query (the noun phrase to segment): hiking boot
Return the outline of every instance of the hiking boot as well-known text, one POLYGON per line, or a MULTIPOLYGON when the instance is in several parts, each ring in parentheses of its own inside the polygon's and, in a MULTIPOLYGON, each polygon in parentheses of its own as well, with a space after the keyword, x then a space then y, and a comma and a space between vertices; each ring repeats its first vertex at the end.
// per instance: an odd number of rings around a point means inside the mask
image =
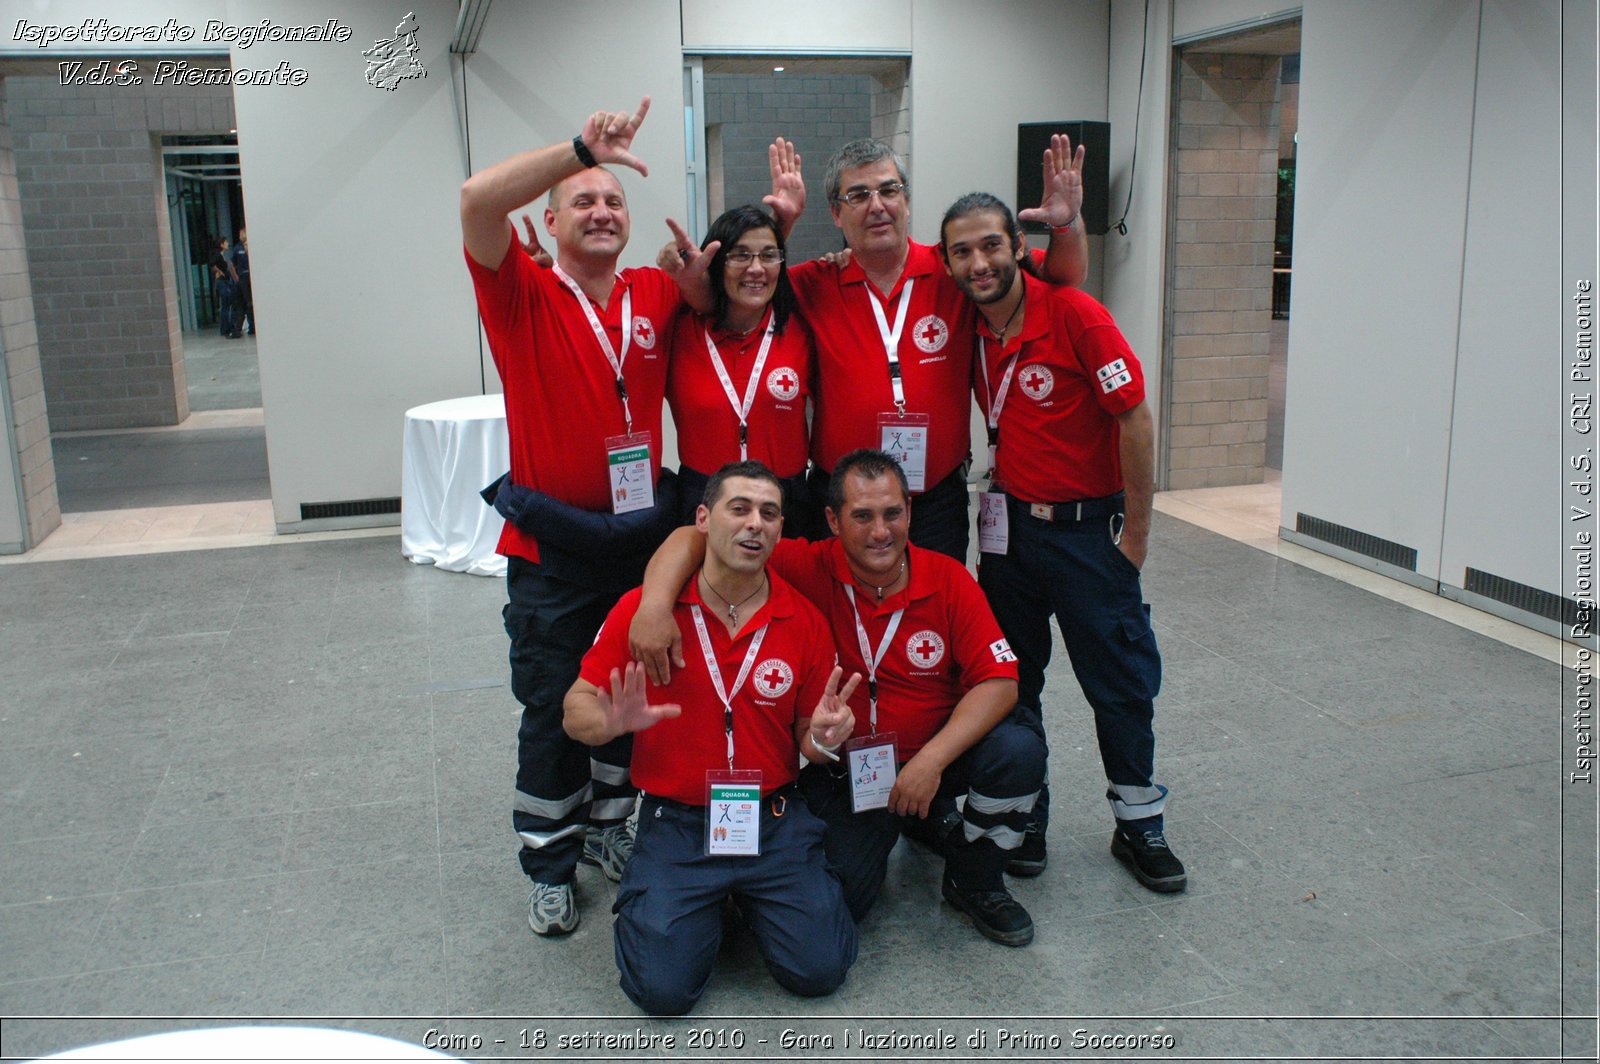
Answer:
POLYGON ((1126 865, 1138 881, 1152 891, 1167 893, 1183 891, 1186 887, 1186 874, 1184 866, 1171 850, 1161 830, 1128 831, 1119 827, 1114 834, 1111 846, 1111 853, 1126 865))
POLYGON ((572 884, 549 884, 534 882, 530 893, 528 923, 534 933, 545 936, 565 935, 575 930, 579 922, 579 915, 575 902, 572 884))
POLYGON ((1024 833, 1022 841, 1019 847, 1009 852, 1005 872, 1016 877, 1031 878, 1039 875, 1045 870, 1047 863, 1046 841, 1042 833, 1029 830, 1024 833))
POLYGON ((634 837, 627 823, 623 822, 603 829, 590 828, 585 838, 581 859, 583 863, 598 866, 606 877, 614 882, 620 882, 625 868, 633 853, 634 837))
POLYGON ((947 874, 942 879, 942 895, 947 902, 970 917, 977 931, 985 937, 1008 946, 1018 947, 1030 944, 1034 935, 1034 926, 1030 916, 1006 889, 962 891, 951 877, 947 874))

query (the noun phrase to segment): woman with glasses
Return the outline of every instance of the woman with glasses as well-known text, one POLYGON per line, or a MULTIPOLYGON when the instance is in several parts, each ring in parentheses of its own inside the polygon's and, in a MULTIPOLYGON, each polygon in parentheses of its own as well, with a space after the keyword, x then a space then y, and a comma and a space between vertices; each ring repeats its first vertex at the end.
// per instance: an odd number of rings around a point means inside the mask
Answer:
POLYGON ((803 483, 809 447, 806 405, 810 395, 814 353, 811 332, 794 312, 795 302, 784 259, 785 244, 776 219, 760 207, 749 205, 726 211, 711 224, 702 248, 719 244, 708 271, 713 301, 709 314, 702 315, 683 309, 675 323, 666 397, 676 426, 681 464, 679 474, 681 509, 685 522, 691 522, 709 476, 727 462, 758 459, 784 482, 787 537, 815 532, 801 527, 796 495, 803 483))

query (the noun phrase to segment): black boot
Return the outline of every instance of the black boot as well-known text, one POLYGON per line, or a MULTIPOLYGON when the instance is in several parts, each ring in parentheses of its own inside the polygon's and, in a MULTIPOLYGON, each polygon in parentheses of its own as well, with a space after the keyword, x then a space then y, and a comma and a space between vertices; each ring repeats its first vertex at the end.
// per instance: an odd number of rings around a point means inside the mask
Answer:
POLYGON ((1033 940, 1034 929, 1031 917, 1005 887, 1002 875, 1007 855, 990 839, 984 837, 969 843, 959 833, 947 842, 945 871, 942 883, 942 895, 951 905, 969 915, 979 933, 992 940, 1013 947, 1025 946, 1033 940))

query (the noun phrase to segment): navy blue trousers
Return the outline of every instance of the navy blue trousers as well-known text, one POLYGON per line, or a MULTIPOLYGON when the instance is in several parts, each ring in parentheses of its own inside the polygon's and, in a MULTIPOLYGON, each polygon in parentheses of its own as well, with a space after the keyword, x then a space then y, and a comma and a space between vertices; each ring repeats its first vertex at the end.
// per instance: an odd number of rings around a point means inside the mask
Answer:
POLYGON ((507 583, 509 601, 502 613, 509 638, 513 694, 523 706, 518 738, 518 766, 512 822, 521 843, 519 854, 522 869, 533 881, 556 884, 572 882, 588 824, 603 827, 624 821, 631 813, 636 795, 628 778, 632 739, 628 734, 594 749, 569 738, 562 728, 564 695, 577 678, 581 660, 620 593, 588 588, 544 574, 538 564, 515 556, 508 558, 507 583))
POLYGON ((620 884, 615 905, 614 944, 622 991, 641 1009, 655 1015, 682 1015, 691 1010, 708 984, 721 940, 723 902, 732 897, 752 932, 770 973, 782 987, 800 996, 825 996, 840 987, 857 955, 858 935, 824 851, 822 825, 789 786, 762 801, 759 857, 706 856, 706 809, 643 796, 634 853, 620 884))
MULTIPOLYGON (((1033 817, 1036 799, 1044 779, 1046 750, 1043 738, 1011 714, 946 769, 930 813, 930 820, 953 808, 956 797, 966 794, 961 836, 949 847, 946 870, 963 890, 1001 890, 1003 867, 1033 817)), ((827 824, 826 844, 829 861, 838 869, 846 903, 857 921, 871 909, 884 883, 889 855, 899 838, 905 818, 884 809, 852 812, 847 775, 837 765, 809 765, 801 771, 800 784, 808 806, 827 824)))
MULTIPOLYGON (((1112 540, 1112 519, 1104 516, 1077 522, 1049 522, 1030 516, 1027 505, 1008 499, 1009 553, 981 555, 979 581, 1019 664, 1018 718, 1044 739, 1042 696, 1052 645, 1049 620, 1056 619, 1083 695, 1094 711, 1098 744, 1108 784, 1107 797, 1118 820, 1160 830, 1166 790, 1154 783, 1154 700, 1160 688, 1161 662, 1137 570, 1112 540)), ((1048 821, 1048 785, 1035 809, 1034 827, 1042 833, 1048 821)))

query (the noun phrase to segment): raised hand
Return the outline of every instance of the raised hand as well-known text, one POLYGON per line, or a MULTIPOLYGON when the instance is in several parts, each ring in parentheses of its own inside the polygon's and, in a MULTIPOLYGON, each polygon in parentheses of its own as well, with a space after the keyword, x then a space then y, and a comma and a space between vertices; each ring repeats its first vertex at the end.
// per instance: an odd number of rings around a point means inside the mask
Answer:
POLYGON ((823 694, 811 716, 809 726, 813 743, 819 746, 832 748, 848 739, 853 731, 854 717, 848 701, 863 678, 860 673, 853 673, 842 689, 838 686, 843 674, 843 668, 836 665, 831 672, 823 694))
POLYGON ((791 231, 793 226, 803 212, 806 198, 806 190, 801 171, 801 158, 792 143, 779 136, 769 148, 769 166, 772 182, 772 192, 761 201, 772 211, 785 237, 791 231))
POLYGON ((629 662, 624 670, 612 669, 610 675, 610 692, 601 689, 596 692, 596 697, 605 716, 609 731, 619 735, 643 730, 663 720, 681 715, 681 707, 676 704, 647 704, 645 692, 645 667, 637 662, 629 662))
POLYGON ((1074 153, 1069 137, 1064 134, 1054 134, 1050 146, 1043 154, 1043 195, 1039 207, 1019 211, 1018 220, 1025 222, 1040 222, 1053 227, 1066 226, 1077 218, 1083 202, 1083 188, 1082 169, 1086 149, 1080 144, 1074 153))
POLYGON ((648 177, 647 165, 629 150, 635 134, 650 108, 650 97, 644 96, 636 113, 597 111, 586 122, 580 135, 597 163, 614 163, 632 168, 648 177))
POLYGON ((519 241, 525 254, 537 264, 547 268, 551 267, 554 261, 550 254, 542 246, 538 237, 534 222, 527 213, 523 213, 521 217, 527 232, 527 238, 522 240, 520 230, 518 233, 519 241))

